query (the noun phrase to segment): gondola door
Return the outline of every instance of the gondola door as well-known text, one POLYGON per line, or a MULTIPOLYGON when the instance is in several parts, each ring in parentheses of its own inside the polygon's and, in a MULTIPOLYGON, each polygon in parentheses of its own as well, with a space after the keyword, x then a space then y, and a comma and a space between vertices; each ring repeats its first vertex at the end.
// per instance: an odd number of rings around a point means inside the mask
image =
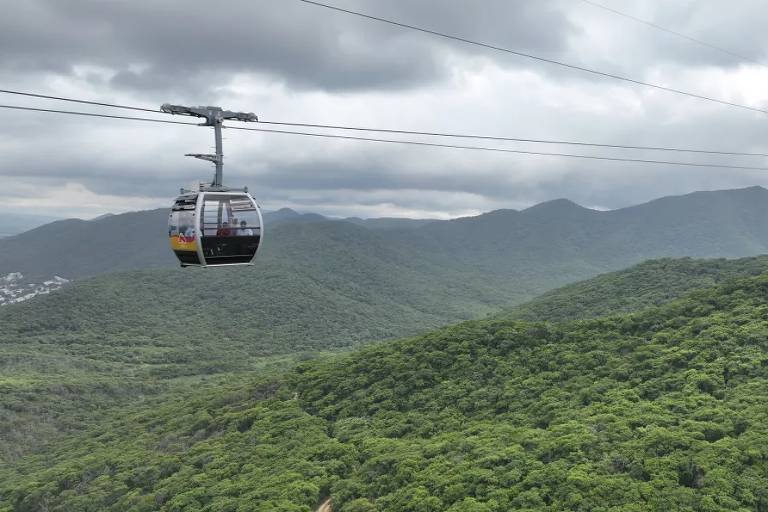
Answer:
POLYGON ((204 192, 199 200, 201 206, 199 219, 200 223, 201 242, 204 264, 208 266, 249 264, 254 257, 259 246, 261 238, 261 216, 257 206, 250 195, 241 193, 226 193, 204 192))
POLYGON ((196 208, 197 194, 189 194, 177 198, 171 210, 169 217, 169 237, 170 245, 182 266, 201 264, 198 240, 199 232, 196 228, 196 208))

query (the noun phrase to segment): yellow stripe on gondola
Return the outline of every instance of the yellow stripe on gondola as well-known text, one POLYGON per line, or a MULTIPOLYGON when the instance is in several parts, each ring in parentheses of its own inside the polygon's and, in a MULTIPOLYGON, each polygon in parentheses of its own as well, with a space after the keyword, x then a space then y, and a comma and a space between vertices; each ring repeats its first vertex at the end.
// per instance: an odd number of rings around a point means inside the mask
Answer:
POLYGON ((191 237, 175 236, 171 236, 169 240, 172 250, 177 251, 190 251, 195 252, 197 249, 195 238, 191 237))

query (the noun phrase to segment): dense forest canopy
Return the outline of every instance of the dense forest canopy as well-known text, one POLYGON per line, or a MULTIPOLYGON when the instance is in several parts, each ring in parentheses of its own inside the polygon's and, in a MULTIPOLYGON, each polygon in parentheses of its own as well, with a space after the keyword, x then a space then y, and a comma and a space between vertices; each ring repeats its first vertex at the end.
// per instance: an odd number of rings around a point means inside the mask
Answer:
POLYGON ((546 293, 499 315, 499 318, 552 321, 583 319, 639 310, 651 306, 658 306, 681 296, 694 289, 708 287, 734 278, 760 275, 768 271, 768 255, 736 260, 721 259, 711 260, 695 260, 690 258, 650 260, 620 271, 603 274, 593 278, 568 285, 546 293))
MULTIPOLYGON (((222 380, 239 380, 251 374, 288 367, 298 361, 380 339, 417 333, 464 318, 465 311, 485 311, 466 290, 459 292, 404 274, 395 274, 402 280, 392 280, 388 267, 371 266, 368 274, 359 266, 323 275, 335 285, 321 286, 311 274, 285 264, 274 270, 291 276, 291 287, 269 286, 255 301, 252 287, 242 286, 244 276, 239 270, 200 274, 195 281, 183 282, 184 271, 162 269, 108 275, 78 282, 49 296, 0 309, 0 364, 3 369, 0 400, 0 462, 9 463, 30 452, 44 451, 51 443, 97 423, 112 409, 159 400, 222 380), (212 291, 219 284, 226 290, 226 301, 212 291), (369 275, 365 287, 354 284, 362 275, 369 275), (181 281, 188 293, 177 293, 181 281)), ((669 301, 693 288, 708 286, 732 277, 755 275, 768 270, 768 261, 760 257, 737 260, 657 260, 567 286, 501 314, 499 318, 546 320, 574 319, 636 309, 669 301)), ((262 281, 270 283, 278 278, 266 271, 258 273, 262 281)))
POLYGON ((201 391, 197 396, 113 417, 109 423, 54 446, 47 454, 23 458, 13 471, 3 470, 0 486, 5 510, 117 510, 244 510, 309 511, 328 495, 339 511, 456 511, 565 510, 604 511, 660 509, 701 511, 768 510, 767 422, 768 376, 768 277, 760 276, 733 280, 694 292, 663 306, 595 319, 550 323, 495 318, 468 322, 414 338, 379 344, 348 355, 306 362, 281 376, 201 391))

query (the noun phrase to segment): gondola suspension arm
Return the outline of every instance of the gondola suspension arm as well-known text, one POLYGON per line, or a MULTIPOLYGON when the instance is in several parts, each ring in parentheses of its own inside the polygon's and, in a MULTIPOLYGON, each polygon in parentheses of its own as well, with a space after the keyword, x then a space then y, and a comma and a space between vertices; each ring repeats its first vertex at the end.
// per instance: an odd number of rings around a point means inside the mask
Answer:
POLYGON ((215 167, 214 179, 206 189, 212 191, 222 191, 227 189, 223 184, 223 153, 222 130, 224 120, 233 120, 247 122, 257 122, 258 118, 254 113, 236 112, 225 110, 219 107, 207 106, 190 107, 165 103, 161 107, 161 111, 175 115, 184 115, 202 118, 206 121, 199 125, 214 127, 215 143, 215 154, 190 153, 185 155, 214 163, 215 167))

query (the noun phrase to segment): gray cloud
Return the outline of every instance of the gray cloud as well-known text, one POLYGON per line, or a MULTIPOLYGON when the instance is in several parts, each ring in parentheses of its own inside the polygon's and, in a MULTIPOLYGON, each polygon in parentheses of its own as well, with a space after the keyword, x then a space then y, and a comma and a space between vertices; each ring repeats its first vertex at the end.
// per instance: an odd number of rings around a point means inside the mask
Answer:
MULTIPOLYGON (((0 76, 5 87, 151 106, 167 101, 210 103, 257 112, 262 118, 647 145, 670 145, 766 152, 768 135, 764 116, 573 73, 465 45, 360 20, 289 0, 232 0, 214 7, 209 2, 170 0, 152 2, 28 0, 5 9, 15 16, 0 18, 0 76)), ((249 187, 271 209, 286 205, 331 215, 377 215, 450 216, 505 207, 517 208, 564 196, 585 205, 612 208, 693 190, 768 184, 768 173, 662 167, 320 140, 283 135, 226 132, 226 182, 249 187)), ((212 170, 182 153, 207 151, 213 139, 206 129, 3 111, 0 126, 1 175, 5 203, 32 213, 44 208, 81 215, 165 205, 181 186, 209 178, 212 170)), ((412 1, 332 0, 337 4, 453 33, 759 106, 768 100, 768 92, 758 85, 766 76, 758 67, 742 67, 721 55, 571 0, 416 0, 412 1)), ((672 4, 651 0, 636 5, 638 15, 758 58, 763 55, 764 41, 752 41, 745 34, 760 33, 767 16, 758 1, 744 0, 725 12, 702 0, 672 4)), ((768 166, 768 160, 562 148, 509 143, 500 147, 768 166)), ((61 109, 60 103, 14 99, 30 104, 61 109)), ((463 141, 468 144, 493 145, 489 142, 463 141)))
POLYGON ((656 66, 679 67, 713 67, 731 69, 744 65, 754 65, 750 61, 768 62, 768 43, 763 37, 755 37, 768 20, 768 13, 760 0, 735 0, 727 4, 705 0, 689 0, 674 2, 645 1, 630 4, 613 0, 598 0, 604 5, 727 50, 748 60, 723 53, 589 5, 578 2, 571 12, 572 19, 588 23, 590 28, 584 31, 578 45, 574 45, 568 58, 599 68, 641 77, 649 68, 656 66))
MULTIPOLYGON (((75 66, 102 66, 115 72, 110 85, 131 90, 162 90, 179 93, 201 91, 223 82, 231 73, 263 73, 292 87, 349 90, 372 88, 407 88, 440 80, 450 72, 450 53, 478 52, 474 49, 420 34, 355 18, 291 0, 232 0, 213 7, 208 1, 158 0, 150 4, 126 1, 106 2, 79 0, 64 3, 53 0, 31 0, 14 7, 15 15, 0 19, 0 65, 7 69, 72 73, 75 66)), ((471 37, 485 37, 504 44, 556 54, 564 49, 571 27, 562 12, 553 9, 553 1, 493 0, 470 4, 461 0, 397 2, 345 1, 344 6, 408 20, 471 37)))

